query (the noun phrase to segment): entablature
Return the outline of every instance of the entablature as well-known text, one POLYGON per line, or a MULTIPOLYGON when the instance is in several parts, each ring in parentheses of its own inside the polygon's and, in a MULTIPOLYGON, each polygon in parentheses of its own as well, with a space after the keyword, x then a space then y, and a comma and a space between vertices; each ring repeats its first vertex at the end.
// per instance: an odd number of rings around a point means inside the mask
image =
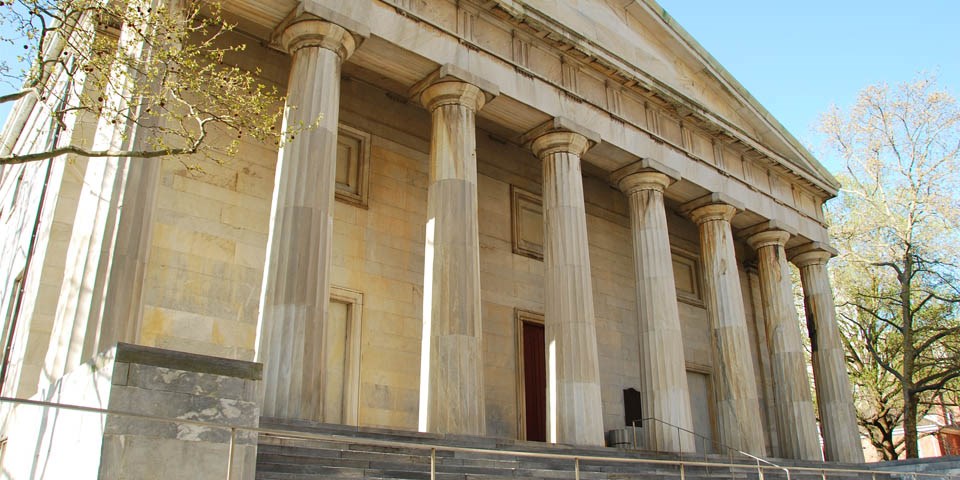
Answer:
MULTIPOLYGON (((370 28, 370 37, 344 65, 344 74, 376 86, 403 98, 412 86, 445 64, 451 64, 500 86, 501 94, 478 113, 478 126, 509 141, 519 143, 522 134, 554 117, 571 117, 597 131, 603 140, 583 157, 603 172, 610 172, 642 158, 654 158, 680 171, 684 179, 666 193, 667 199, 677 204, 710 192, 723 192, 739 199, 747 208, 733 224, 742 229, 770 218, 798 224, 799 235, 813 241, 827 240, 821 203, 836 192, 829 182, 816 178, 703 108, 656 84, 635 67, 620 63, 558 25, 546 30, 547 23, 535 23, 529 13, 520 20, 504 7, 509 2, 390 0, 371 0, 368 8, 351 3, 342 14, 362 17, 370 28)), ((334 10, 340 2, 312 0, 334 10)))

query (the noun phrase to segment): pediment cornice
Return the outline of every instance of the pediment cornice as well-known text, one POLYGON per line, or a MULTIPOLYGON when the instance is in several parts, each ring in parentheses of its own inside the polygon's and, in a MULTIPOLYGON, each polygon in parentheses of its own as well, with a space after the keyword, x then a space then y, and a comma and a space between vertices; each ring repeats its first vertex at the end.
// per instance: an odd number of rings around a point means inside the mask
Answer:
MULTIPOLYGON (((658 37, 678 60, 687 64, 691 71, 702 71, 713 84, 709 87, 722 91, 740 117, 738 122, 717 113, 715 108, 648 72, 622 52, 622 46, 628 39, 623 37, 617 48, 599 43, 589 32, 583 33, 551 11, 558 3, 533 0, 498 0, 474 3, 540 40, 569 61, 579 62, 584 66, 601 73, 624 88, 667 109, 673 114, 730 143, 736 144, 750 156, 755 153, 820 190, 827 196, 835 196, 840 184, 766 109, 653 0, 617 1, 624 15, 632 15, 636 21, 632 25, 624 21, 615 27, 606 23, 605 30, 629 29, 636 34, 639 27, 657 30, 658 37), (763 132, 763 139, 749 130, 763 132)), ((591 6, 578 5, 585 13, 591 6)))

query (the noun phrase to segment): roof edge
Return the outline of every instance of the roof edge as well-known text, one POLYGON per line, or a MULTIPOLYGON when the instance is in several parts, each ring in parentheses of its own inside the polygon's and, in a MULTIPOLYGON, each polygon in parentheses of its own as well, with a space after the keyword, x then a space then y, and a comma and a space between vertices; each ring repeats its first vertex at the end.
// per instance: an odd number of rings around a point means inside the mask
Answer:
POLYGON ((800 156, 808 160, 811 164, 829 185, 836 190, 831 193, 835 196, 841 187, 839 182, 780 122, 714 57, 661 6, 654 0, 634 0, 634 2, 642 3, 649 9, 668 27, 698 56, 709 66, 716 77, 727 84, 738 94, 743 97, 746 103, 764 120, 791 146, 795 149, 800 156))

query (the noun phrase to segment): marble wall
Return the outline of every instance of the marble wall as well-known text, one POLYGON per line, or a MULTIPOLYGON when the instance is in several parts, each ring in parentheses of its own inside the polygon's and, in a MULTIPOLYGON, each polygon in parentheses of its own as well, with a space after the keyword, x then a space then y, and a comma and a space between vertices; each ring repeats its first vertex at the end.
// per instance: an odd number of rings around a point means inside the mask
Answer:
MULTIPOLYGON (((115 479, 138 478, 174 478, 220 479, 226 477, 231 437, 230 429, 117 415, 18 404, 6 424, 7 445, 2 464, 2 479, 115 479)), ((258 364, 120 343, 63 377, 32 399, 113 411, 244 427, 257 427, 259 422, 258 399, 262 369, 258 364)), ((257 435, 248 431, 235 431, 232 478, 250 480, 254 478, 257 435)))

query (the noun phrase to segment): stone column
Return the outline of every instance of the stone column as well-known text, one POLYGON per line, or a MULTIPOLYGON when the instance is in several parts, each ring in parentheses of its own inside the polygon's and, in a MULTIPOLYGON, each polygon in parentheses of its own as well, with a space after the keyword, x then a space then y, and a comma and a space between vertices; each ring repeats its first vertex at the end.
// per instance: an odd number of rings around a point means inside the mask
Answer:
POLYGON ((829 461, 857 463, 863 463, 864 459, 845 362, 845 353, 835 316, 834 298, 827 269, 827 262, 833 253, 828 246, 817 243, 812 243, 791 251, 791 261, 799 267, 804 296, 806 318, 812 350, 812 363, 824 444, 824 460, 829 461))
POLYGON ((332 236, 341 64, 355 49, 355 38, 342 27, 305 15, 288 25, 281 36, 281 42, 293 56, 283 128, 320 123, 301 132, 281 148, 277 165, 258 323, 258 341, 256 361, 264 364, 264 394, 263 415, 268 416, 323 420, 323 370, 321 349, 329 295, 329 270, 332 236))
MULTIPOLYGON (((664 189, 673 181, 667 174, 649 170, 625 175, 617 181, 619 188, 628 196, 633 239, 638 317, 638 333, 643 414, 689 431, 694 431, 687 382, 682 331, 680 323, 663 193, 664 189)), ((650 422, 644 424, 647 447, 659 451, 695 451, 694 436, 662 423, 650 422)))
POLYGON ((807 375, 806 364, 793 295, 789 268, 783 247, 791 235, 787 231, 772 229, 758 232, 749 236, 746 241, 757 253, 759 281, 771 364, 774 400, 779 434, 780 455, 785 458, 807 460, 821 460, 821 454, 818 435, 807 375))
MULTIPOLYGON (((39 386, 43 388, 118 342, 136 342, 142 314, 142 296, 152 232, 153 218, 161 159, 108 157, 79 160, 85 166, 81 193, 77 203, 67 254, 63 280, 39 386)), ((150 85, 110 85, 99 93, 111 107, 119 111, 129 110, 138 121, 117 122, 110 116, 100 116, 90 141, 93 150, 135 151, 151 149, 148 139, 160 125, 161 120, 131 104, 131 88, 155 88, 150 85)), ((134 39, 144 34, 127 26, 121 32, 121 42, 130 45, 128 53, 149 58, 152 46, 134 39)), ((165 2, 173 15, 181 12, 181 4, 165 2)), ((117 71, 103 74, 129 74, 123 65, 116 65, 117 71)), ((62 136, 70 141, 73 134, 68 128, 62 136)))
POLYGON ((553 131, 533 139, 532 149, 543 163, 544 262, 545 270, 545 341, 547 364, 547 437, 549 442, 585 445, 604 445, 598 354, 580 158, 590 145, 586 136, 577 133, 553 131))
MULTIPOLYGON (((41 390, 81 365, 90 353, 90 343, 96 336, 103 305, 105 281, 109 273, 109 257, 116 231, 118 216, 121 212, 120 203, 126 171, 129 164, 128 159, 114 157, 90 161, 86 169, 68 246, 64 276, 39 385, 41 390)), ((104 127, 102 119, 97 129, 105 138, 114 127, 104 127)), ((139 219, 148 221, 152 218, 148 215, 139 219)))
POLYGON ((421 93, 420 100, 432 113, 432 138, 431 142, 425 265, 423 337, 429 369, 422 372, 426 396, 421 395, 421 429, 431 432, 476 435, 483 435, 485 431, 478 221, 477 173, 475 113, 486 103, 484 93, 474 84, 451 80, 432 84, 421 93))
POLYGON ((143 311, 142 299, 149 253, 152 239, 153 217, 159 180, 160 159, 134 159, 129 161, 122 193, 121 204, 110 263, 110 271, 106 279, 102 317, 97 324, 97 336, 88 343, 91 347, 84 359, 104 351, 119 342, 137 342, 143 311))
POLYGON ((712 201, 690 209, 690 217, 699 226, 702 264, 704 279, 704 295, 711 324, 718 423, 722 442, 751 454, 763 456, 765 452, 764 436, 760 419, 760 408, 749 341, 749 332, 745 318, 744 303, 735 253, 730 221, 738 209, 727 203, 719 203, 712 201))

